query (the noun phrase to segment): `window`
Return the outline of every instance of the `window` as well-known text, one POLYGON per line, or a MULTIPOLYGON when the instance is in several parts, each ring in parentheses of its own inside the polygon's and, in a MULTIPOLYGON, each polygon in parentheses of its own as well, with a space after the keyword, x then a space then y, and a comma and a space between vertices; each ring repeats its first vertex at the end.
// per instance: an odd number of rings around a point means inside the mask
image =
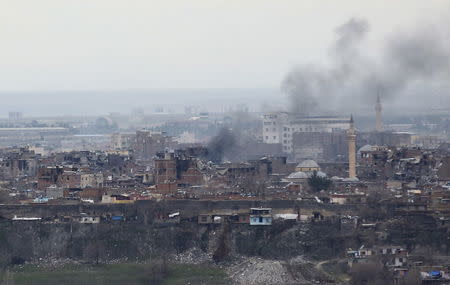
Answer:
POLYGON ((206 216, 202 216, 201 219, 202 222, 206 222, 207 221, 207 217, 206 216))
POLYGON ((273 136, 274 141, 276 138, 276 136, 273 136))
POLYGON ((266 136, 266 140, 268 140, 268 138, 270 137, 266 136))
POLYGON ((269 128, 266 128, 267 133, 269 130, 269 128))

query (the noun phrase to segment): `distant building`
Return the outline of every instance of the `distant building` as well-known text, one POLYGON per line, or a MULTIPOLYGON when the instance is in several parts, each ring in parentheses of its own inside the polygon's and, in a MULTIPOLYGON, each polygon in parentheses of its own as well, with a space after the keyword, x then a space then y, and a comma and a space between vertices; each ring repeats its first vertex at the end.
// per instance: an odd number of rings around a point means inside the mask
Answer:
POLYGON ((57 185, 64 188, 78 188, 83 189, 89 187, 102 187, 104 180, 102 173, 85 173, 77 171, 64 171, 59 177, 58 182, 57 180, 57 185))
POLYGON ((274 113, 268 113, 263 115, 263 143, 273 144, 282 143, 283 129, 284 125, 286 125, 288 121, 288 117, 289 117, 288 113, 282 112, 278 112, 274 113))
POLYGON ((333 204, 338 204, 342 205, 347 204, 358 204, 365 203, 366 201, 366 195, 363 193, 340 193, 338 194, 332 194, 330 197, 330 202, 333 204))
POLYGON ((185 132, 181 133, 177 139, 178 143, 183 144, 190 144, 197 143, 197 141, 194 133, 193 133, 187 131, 183 131, 185 132))
POLYGON ((22 120, 23 116, 24 115, 20 112, 9 112, 8 114, 8 118, 10 122, 16 122, 22 120))
POLYGON ((351 268, 353 264, 367 262, 377 257, 383 262, 385 266, 397 268, 407 266, 408 258, 408 254, 407 250, 400 246, 381 246, 383 247, 367 248, 362 247, 357 250, 348 250, 347 254, 349 258, 348 264, 351 268))
POLYGON ((313 160, 305 160, 297 165, 295 170, 298 171, 306 172, 311 171, 320 171, 320 168, 318 164, 313 160))
POLYGON ((380 132, 376 131, 374 132, 359 132, 357 139, 357 145, 360 146, 368 145, 391 146, 407 146, 412 144, 414 135, 412 133, 404 132, 398 132, 382 131, 380 132))
POLYGON ((112 149, 117 150, 127 150, 132 149, 133 146, 136 139, 136 134, 132 133, 115 133, 111 135, 111 145, 112 149))
POLYGON ((95 173, 85 172, 81 171, 76 168, 65 167, 57 166, 53 166, 49 167, 42 167, 38 169, 37 174, 37 181, 38 179, 37 188, 43 190, 48 189, 55 186, 63 188, 75 188, 82 189, 90 187, 103 187, 104 178, 102 173, 95 173))
POLYGON ((45 195, 47 198, 54 199, 58 199, 63 197, 64 195, 64 189, 61 187, 55 186, 57 185, 53 185, 45 189, 45 195))
POLYGON ((292 135, 292 140, 293 154, 296 160, 301 159, 311 159, 322 162, 346 161, 348 151, 347 146, 346 134, 342 129, 330 132, 297 132, 292 135))
POLYGON ((45 189, 49 187, 57 184, 59 177, 64 171, 65 170, 61 167, 56 166, 52 167, 42 167, 38 169, 37 180, 38 178, 37 188, 41 190, 45 189))
POLYGON ((294 183, 306 183, 308 179, 309 178, 313 176, 314 174, 320 177, 324 178, 328 175, 321 171, 320 167, 315 161, 311 160, 305 160, 297 165, 295 168, 295 172, 291 173, 290 175, 283 179, 284 181, 294 183))
POLYGON ((137 157, 143 159, 150 159, 158 153, 163 151, 167 148, 172 149, 176 146, 176 142, 170 137, 160 132, 154 132, 145 130, 141 130, 136 132, 136 137, 134 147, 134 152, 137 157))
POLYGON ((251 208, 250 217, 250 225, 271 225, 272 223, 272 209, 270 208, 251 208))
POLYGON ((205 179, 203 173, 200 169, 196 159, 184 154, 171 152, 167 152, 163 153, 160 153, 155 161, 155 171, 154 175, 156 184, 162 188, 162 184, 175 184, 178 186, 185 186, 200 185, 204 183, 205 179))
POLYGON ((441 185, 449 185, 450 181, 450 156, 448 156, 443 158, 439 165, 438 171, 437 172, 438 180, 441 185))
POLYGON ((413 136, 412 137, 412 142, 414 145, 429 149, 433 149, 438 147, 446 140, 437 136, 429 135, 415 135, 413 136))
POLYGON ((82 224, 96 224, 100 223, 100 217, 96 216, 90 216, 86 214, 82 213, 80 217, 77 218, 77 221, 82 224))
POLYGON ((284 180, 288 182, 295 183, 303 183, 307 182, 308 178, 309 178, 308 174, 302 171, 296 171, 287 176, 284 180))
POLYGON ((135 200, 131 197, 128 195, 121 195, 117 194, 113 195, 104 194, 101 199, 101 203, 112 204, 130 204, 135 202, 135 200))
POLYGON ((388 147, 384 146, 376 146, 366 145, 361 148, 360 148, 358 152, 360 156, 360 163, 364 166, 372 166, 383 163, 387 160, 389 156, 391 151, 388 147))
POLYGON ((41 156, 36 154, 34 151, 26 147, 24 148, 15 148, 7 149, 2 153, 2 157, 0 160, 0 177, 6 179, 17 178, 23 176, 28 176, 32 177, 36 175, 38 167, 39 160, 41 156))
POLYGON ((350 127, 347 132, 348 147, 348 151, 349 171, 349 178, 353 179, 357 177, 356 170, 356 130, 355 132, 353 117, 351 117, 350 122, 350 127))
POLYGON ((345 118, 329 116, 307 117, 297 116, 299 115, 283 112, 276 112, 272 113, 268 113, 263 115, 262 131, 264 143, 272 144, 281 143, 283 152, 286 153, 294 153, 294 145, 293 136, 297 133, 329 133, 340 130, 347 130, 349 127, 349 120, 345 118))

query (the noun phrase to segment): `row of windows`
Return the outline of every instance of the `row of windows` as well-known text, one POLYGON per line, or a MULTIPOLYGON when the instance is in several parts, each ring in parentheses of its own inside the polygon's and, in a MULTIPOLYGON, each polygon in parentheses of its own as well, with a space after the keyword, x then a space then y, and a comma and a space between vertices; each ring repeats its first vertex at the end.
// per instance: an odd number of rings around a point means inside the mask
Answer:
MULTIPOLYGON (((269 136, 264 137, 266 138, 267 141, 269 138, 269 136)), ((276 140, 276 136, 273 136, 273 139, 276 140)))
MULTIPOLYGON (((297 128, 299 129, 293 128, 284 127, 283 130, 286 132, 290 132, 292 129, 292 132, 297 132, 295 131, 301 132, 306 131, 304 132, 319 131, 319 128, 316 127, 312 128, 314 127, 297 128)), ((269 125, 272 123, 270 122, 265 122, 264 125, 269 125)), ((269 128, 266 128, 267 133, 269 130, 269 128)), ((271 129, 274 131, 276 131, 276 128, 271 129)), ((290 135, 288 134, 287 134, 288 136, 290 135)), ((274 123, 275 125, 275 122, 274 123)))
MULTIPOLYGON (((297 128, 292 128, 292 130, 293 132, 298 131, 302 132, 303 131, 319 131, 319 128, 315 127, 314 128, 310 126, 310 127, 301 128, 295 129, 297 128)), ((291 128, 287 127, 284 127, 284 131, 291 131, 291 128)))

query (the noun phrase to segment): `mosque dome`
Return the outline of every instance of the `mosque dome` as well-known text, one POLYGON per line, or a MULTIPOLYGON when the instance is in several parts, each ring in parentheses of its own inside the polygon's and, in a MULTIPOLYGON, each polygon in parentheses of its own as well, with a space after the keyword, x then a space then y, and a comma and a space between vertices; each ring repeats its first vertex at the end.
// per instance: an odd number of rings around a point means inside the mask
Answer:
POLYGON ((298 164, 297 167, 298 168, 319 168, 319 165, 313 160, 304 160, 304 161, 298 164))
POLYGON ((299 171, 295 172, 294 172, 290 174, 287 178, 290 179, 307 179, 308 177, 308 176, 305 172, 299 171))

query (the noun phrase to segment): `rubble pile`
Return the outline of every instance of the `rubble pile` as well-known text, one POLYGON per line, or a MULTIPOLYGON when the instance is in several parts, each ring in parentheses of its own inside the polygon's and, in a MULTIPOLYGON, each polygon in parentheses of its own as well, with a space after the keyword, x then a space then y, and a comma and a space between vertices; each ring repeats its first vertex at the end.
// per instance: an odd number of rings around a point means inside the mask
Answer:
POLYGON ((178 254, 176 254, 170 257, 170 262, 184 264, 199 264, 208 263, 212 261, 212 256, 198 248, 194 247, 178 254))
MULTIPOLYGON (((261 258, 252 257, 250 258, 245 258, 239 262, 237 262, 228 268, 228 274, 235 284, 240 285, 285 284, 299 284, 298 281, 294 280, 284 265, 280 261, 263 259, 261 258)), ((308 282, 303 284, 309 284, 308 282)))

